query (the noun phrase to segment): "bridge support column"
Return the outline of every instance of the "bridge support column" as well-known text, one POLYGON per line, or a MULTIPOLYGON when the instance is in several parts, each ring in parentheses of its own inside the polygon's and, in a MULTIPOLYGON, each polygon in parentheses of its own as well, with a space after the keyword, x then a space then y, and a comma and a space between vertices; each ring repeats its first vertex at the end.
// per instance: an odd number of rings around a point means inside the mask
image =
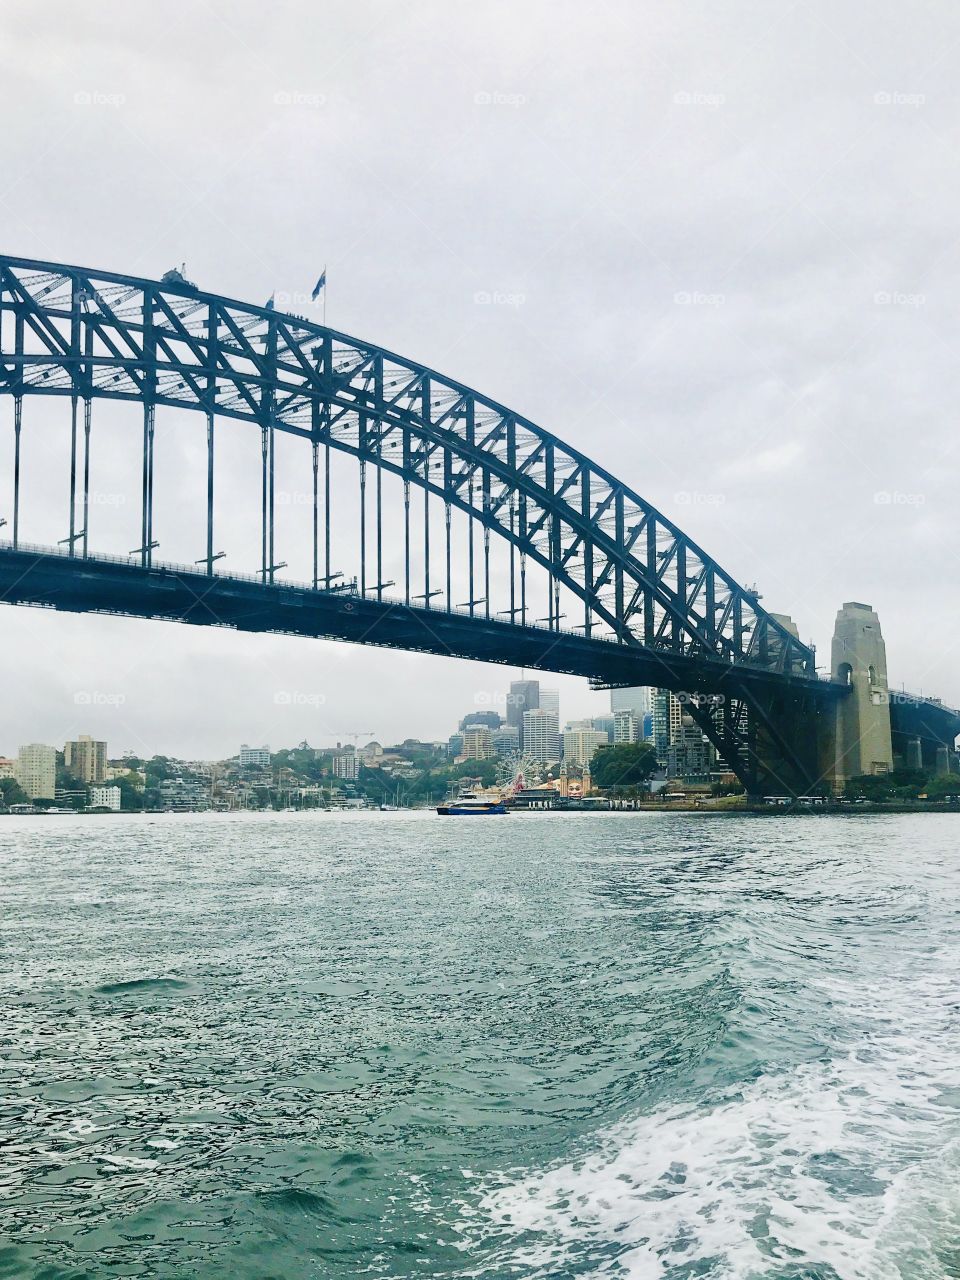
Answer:
POLYGON ((847 779, 860 775, 888 773, 893 767, 893 757, 889 695, 885 647, 877 614, 868 604, 847 601, 838 612, 832 646, 832 671, 834 678, 849 686, 850 693, 838 702, 832 724, 826 726, 821 746, 824 772, 838 791, 847 779))

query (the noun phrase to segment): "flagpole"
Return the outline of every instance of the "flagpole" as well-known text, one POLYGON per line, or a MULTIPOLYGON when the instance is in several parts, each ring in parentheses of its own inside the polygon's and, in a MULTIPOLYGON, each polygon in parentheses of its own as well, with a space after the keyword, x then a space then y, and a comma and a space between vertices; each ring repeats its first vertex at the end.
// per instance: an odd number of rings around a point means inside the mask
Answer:
POLYGON ((322 319, 323 327, 326 327, 326 314, 327 292, 327 267, 325 263, 323 271, 324 279, 323 298, 322 319))

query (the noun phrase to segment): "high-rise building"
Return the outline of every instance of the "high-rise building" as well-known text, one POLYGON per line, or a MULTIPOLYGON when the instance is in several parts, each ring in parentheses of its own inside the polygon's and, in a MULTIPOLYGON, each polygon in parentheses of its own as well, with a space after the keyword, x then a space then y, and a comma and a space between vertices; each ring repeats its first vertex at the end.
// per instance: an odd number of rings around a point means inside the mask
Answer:
POLYGON ((523 718, 525 713, 530 710, 538 709, 540 705, 540 686, 537 680, 512 681, 507 700, 507 724, 518 729, 520 736, 520 746, 526 749, 523 733, 523 718))
POLYGON ((558 761, 560 757, 559 744, 559 720, 556 712, 537 708, 524 712, 522 750, 540 763, 549 764, 558 761))
POLYGON ((42 798, 51 799, 55 798, 56 780, 56 748, 42 744, 20 745, 16 769, 16 778, 24 792, 32 799, 42 798))
POLYGON ((631 708, 624 708, 614 712, 614 728, 613 741, 615 745, 637 743, 640 739, 642 726, 640 719, 635 711, 631 708))
POLYGON ((613 743, 614 725, 614 719, 613 715, 604 715, 606 716, 594 717, 591 722, 594 729, 605 734, 608 743, 613 743))
POLYGON ((652 696, 654 692, 648 686, 616 688, 610 690, 610 705, 612 714, 622 710, 632 710, 641 724, 645 715, 650 713, 652 709, 652 696))
POLYGON ((518 754, 520 747, 520 732, 516 726, 505 725, 492 732, 492 743, 494 754, 498 757, 508 757, 518 754))
POLYGON ((498 729, 502 723, 502 718, 498 712, 492 711, 473 711, 464 716, 459 725, 460 732, 464 732, 472 726, 486 726, 492 729, 498 729))
POLYGON ((559 722, 560 710, 560 691, 557 689, 549 689, 541 687, 539 693, 539 705, 540 709, 556 712, 559 722))
POLYGON ((681 706, 676 696, 668 690, 655 689, 653 699, 653 717, 652 722, 653 740, 660 768, 667 769, 670 749, 679 734, 681 722, 681 706))
POLYGON ((345 747, 333 752, 332 765, 333 776, 345 780, 356 780, 359 774, 360 758, 354 747, 349 745, 345 747))
POLYGON ((484 760, 490 758, 494 755, 493 738, 493 731, 489 726, 473 724, 465 728, 462 735, 462 749, 461 754, 468 759, 484 760))
POLYGON ((600 746, 607 746, 607 736, 605 732, 595 730, 589 721, 568 726, 563 733, 563 758, 566 763, 582 765, 589 763, 600 746))
POLYGON ((239 764, 240 768, 254 767, 259 768, 269 768, 271 763, 271 754, 268 746, 258 747, 251 747, 246 744, 242 744, 239 754, 239 764))
POLYGON ((107 743, 93 740, 89 735, 80 735, 77 740, 66 742, 64 749, 64 763, 67 770, 79 781, 89 784, 100 784, 105 780, 107 761, 107 743))
POLYGON ((682 713, 678 728, 668 749, 667 764, 668 776, 693 781, 704 782, 709 780, 710 772, 716 761, 716 752, 701 728, 689 713, 682 713))

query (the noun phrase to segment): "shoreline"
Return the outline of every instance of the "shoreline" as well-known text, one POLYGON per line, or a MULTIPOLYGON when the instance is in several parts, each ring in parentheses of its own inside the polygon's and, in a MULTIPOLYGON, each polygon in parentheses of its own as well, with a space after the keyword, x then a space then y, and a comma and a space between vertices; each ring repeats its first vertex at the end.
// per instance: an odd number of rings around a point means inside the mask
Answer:
MULTIPOLYGON (((811 804, 797 801, 792 803, 723 805, 704 803, 643 804, 605 807, 597 806, 577 807, 553 806, 547 807, 509 808, 507 814, 490 816, 536 816, 545 814, 571 816, 594 815, 666 815, 678 813, 706 816, 855 816, 865 814, 915 814, 960 813, 960 804, 937 802, 868 802, 811 804)), ((38 810, 28 813, 0 813, 0 818, 73 817, 91 818, 233 816, 278 816, 282 814, 310 815, 337 814, 392 816, 398 813, 423 813, 438 816, 434 804, 384 812, 374 806, 349 808, 285 810, 254 809, 176 811, 172 810, 138 810, 86 812, 81 810, 38 810)))

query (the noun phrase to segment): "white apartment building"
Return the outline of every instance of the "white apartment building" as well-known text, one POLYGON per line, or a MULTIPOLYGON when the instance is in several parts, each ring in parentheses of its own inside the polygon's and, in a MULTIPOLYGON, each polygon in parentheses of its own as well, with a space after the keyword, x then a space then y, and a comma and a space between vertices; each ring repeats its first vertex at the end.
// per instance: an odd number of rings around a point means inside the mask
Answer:
POLYGON ((254 747, 243 744, 240 749, 239 756, 239 764, 240 768, 254 767, 259 768, 269 768, 271 763, 271 754, 268 746, 254 747))
POLYGON ((105 808, 118 813, 121 808, 121 788, 117 786, 91 786, 89 794, 89 808, 105 808))
POLYGON ((53 799, 55 795, 56 771, 56 748, 43 744, 28 744, 20 746, 18 756, 15 776, 21 787, 31 799, 44 798, 53 799))
POLYGON ((341 750, 332 756, 332 768, 334 777, 346 780, 357 780, 360 764, 360 756, 352 746, 341 750))

